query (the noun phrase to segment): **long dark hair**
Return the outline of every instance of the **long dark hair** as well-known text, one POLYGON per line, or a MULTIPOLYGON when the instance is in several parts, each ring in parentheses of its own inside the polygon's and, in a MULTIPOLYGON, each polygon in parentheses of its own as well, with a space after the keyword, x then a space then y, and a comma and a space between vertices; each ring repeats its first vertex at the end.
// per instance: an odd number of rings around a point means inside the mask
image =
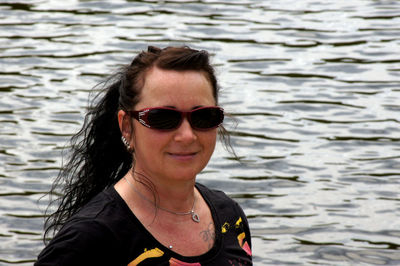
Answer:
MULTIPOLYGON (((50 213, 45 222, 45 231, 44 238, 45 242, 50 233, 56 233, 69 218, 76 213, 97 194, 106 188, 113 185, 125 175, 134 164, 134 151, 128 151, 121 141, 121 133, 118 122, 117 114, 119 110, 131 110, 140 101, 140 93, 143 86, 146 73, 150 68, 155 66, 159 68, 180 71, 189 70, 202 71, 206 76, 212 85, 213 93, 216 103, 218 103, 218 86, 214 68, 210 65, 209 54, 205 51, 200 51, 186 47, 169 47, 162 49, 153 46, 149 46, 147 51, 143 51, 134 58, 130 65, 122 67, 119 71, 103 83, 103 89, 99 92, 90 105, 81 130, 71 138, 69 154, 66 161, 54 182, 50 192, 51 201, 46 213, 50 212, 50 206, 57 206, 56 210, 50 213)), ((226 147, 232 151, 229 141, 229 136, 224 128, 220 126, 220 134, 226 147)))

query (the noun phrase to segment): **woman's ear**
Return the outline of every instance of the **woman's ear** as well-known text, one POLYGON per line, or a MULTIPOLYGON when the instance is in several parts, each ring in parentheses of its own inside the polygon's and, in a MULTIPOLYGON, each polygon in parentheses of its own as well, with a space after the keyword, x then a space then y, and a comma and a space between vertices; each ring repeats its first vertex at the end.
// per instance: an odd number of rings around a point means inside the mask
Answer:
POLYGON ((132 135, 133 134, 132 129, 132 122, 129 115, 124 111, 123 110, 119 110, 118 113, 118 122, 121 133, 121 134, 125 139, 128 142, 124 145, 128 145, 129 149, 128 147, 129 150, 133 150, 133 146, 132 135))
POLYGON ((118 122, 121 133, 123 132, 123 124, 124 118, 126 114, 126 112, 122 110, 119 110, 118 113, 118 122))
POLYGON ((121 133, 127 140, 130 140, 131 138, 131 126, 129 116, 125 111, 121 110, 119 110, 118 113, 118 122, 121 133))

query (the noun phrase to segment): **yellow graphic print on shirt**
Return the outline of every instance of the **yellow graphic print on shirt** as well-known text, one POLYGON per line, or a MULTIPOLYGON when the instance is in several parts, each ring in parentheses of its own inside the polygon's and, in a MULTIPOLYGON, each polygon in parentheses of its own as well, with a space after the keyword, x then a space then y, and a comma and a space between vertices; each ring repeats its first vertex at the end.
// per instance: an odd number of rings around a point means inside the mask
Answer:
POLYGON ((222 225, 222 230, 221 230, 223 234, 227 232, 229 230, 230 226, 228 222, 225 222, 223 226, 222 225))
POLYGON ((157 248, 155 248, 150 250, 145 250, 145 252, 140 255, 134 260, 127 265, 130 266, 135 266, 137 265, 146 259, 151 258, 164 256, 164 252, 157 248))
MULTIPOLYGON (((139 265, 143 261, 147 259, 159 257, 163 256, 164 252, 158 248, 155 248, 150 250, 146 250, 134 260, 127 266, 134 266, 139 265)), ((252 256, 252 252, 249 244, 245 240, 246 236, 245 232, 238 233, 237 239, 240 246, 249 256, 252 256)), ((170 258, 169 262, 170 266, 201 266, 201 263, 189 263, 183 262, 174 258, 170 258)), ((221 228, 221 232, 224 234, 228 232, 231 228, 231 225, 226 221, 221 228)), ((242 224, 242 218, 240 217, 235 223, 233 227, 237 230, 241 230, 242 224)))
MULTIPOLYGON (((250 247, 246 240, 245 242, 244 240, 246 236, 244 231, 237 236, 238 242, 241 248, 250 256, 252 256, 252 252, 250 247)), ((227 222, 225 222, 221 229, 222 233, 226 233, 229 229, 230 228, 230 224, 227 222)), ((235 224, 235 228, 238 229, 241 227, 242 220, 241 216, 236 222, 235 224)))

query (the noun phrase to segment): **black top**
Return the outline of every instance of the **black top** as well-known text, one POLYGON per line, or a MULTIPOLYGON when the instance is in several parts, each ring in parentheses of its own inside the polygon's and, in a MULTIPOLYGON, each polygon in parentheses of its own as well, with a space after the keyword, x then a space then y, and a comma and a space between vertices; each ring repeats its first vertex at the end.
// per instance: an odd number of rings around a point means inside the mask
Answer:
POLYGON ((181 256, 158 242, 145 228, 132 212, 124 201, 112 186, 95 197, 83 208, 67 222, 54 238, 39 255, 35 265, 137 265, 216 265, 220 266, 227 265, 252 265, 250 232, 246 217, 239 205, 220 191, 211 190, 200 184, 195 185, 209 206, 211 211, 215 226, 215 242, 213 248, 203 255, 190 257, 181 256))

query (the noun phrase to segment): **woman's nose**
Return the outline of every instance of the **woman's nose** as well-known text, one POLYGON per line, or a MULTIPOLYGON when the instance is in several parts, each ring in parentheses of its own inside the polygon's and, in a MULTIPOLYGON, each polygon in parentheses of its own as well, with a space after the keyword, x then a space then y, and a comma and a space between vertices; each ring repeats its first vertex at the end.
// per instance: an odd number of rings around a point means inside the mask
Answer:
POLYGON ((176 141, 185 142, 192 142, 197 139, 197 137, 187 118, 184 118, 181 124, 176 130, 175 139, 176 141))

